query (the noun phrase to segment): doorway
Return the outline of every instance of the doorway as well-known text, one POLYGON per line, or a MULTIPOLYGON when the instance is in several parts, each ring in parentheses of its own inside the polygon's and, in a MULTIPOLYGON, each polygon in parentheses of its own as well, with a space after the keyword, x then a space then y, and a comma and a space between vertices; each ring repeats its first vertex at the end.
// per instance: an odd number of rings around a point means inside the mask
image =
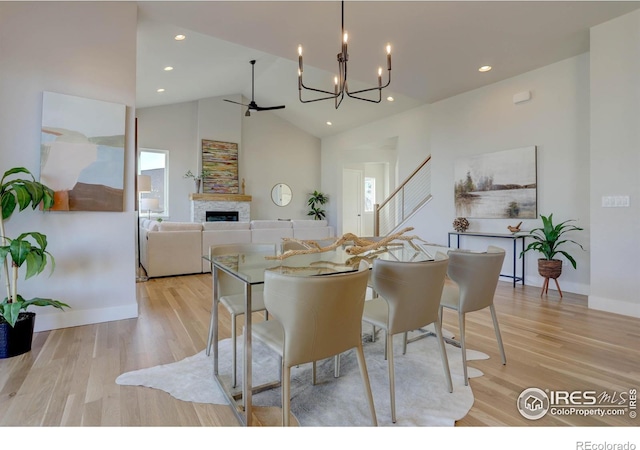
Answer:
POLYGON ((362 217, 364 200, 363 171, 352 169, 343 169, 343 189, 342 230, 343 233, 352 233, 358 236, 362 236, 362 217))

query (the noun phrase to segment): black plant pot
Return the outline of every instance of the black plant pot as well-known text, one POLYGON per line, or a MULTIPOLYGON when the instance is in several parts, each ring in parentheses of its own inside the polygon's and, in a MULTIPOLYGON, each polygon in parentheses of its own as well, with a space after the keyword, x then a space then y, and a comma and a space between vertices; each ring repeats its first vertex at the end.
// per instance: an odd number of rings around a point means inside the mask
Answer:
POLYGON ((21 312, 14 327, 12 327, 5 321, 0 322, 0 359, 8 358, 19 355, 31 351, 33 333, 36 313, 30 312, 21 312))

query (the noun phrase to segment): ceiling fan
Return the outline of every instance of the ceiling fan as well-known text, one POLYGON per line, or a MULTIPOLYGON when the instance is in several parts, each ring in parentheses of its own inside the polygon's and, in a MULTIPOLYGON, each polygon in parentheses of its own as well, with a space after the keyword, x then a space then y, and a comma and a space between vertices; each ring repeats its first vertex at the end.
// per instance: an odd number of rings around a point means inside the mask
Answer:
POLYGON ((254 76, 254 72, 256 60, 251 60, 250 62, 252 66, 252 93, 251 100, 249 104, 245 104, 237 102, 230 100, 224 99, 225 101, 247 107, 247 112, 246 110, 245 116, 250 116, 250 110, 259 111, 265 111, 272 110, 281 109, 285 108, 285 105, 265 107, 258 106, 254 100, 254 82, 255 84, 254 76))

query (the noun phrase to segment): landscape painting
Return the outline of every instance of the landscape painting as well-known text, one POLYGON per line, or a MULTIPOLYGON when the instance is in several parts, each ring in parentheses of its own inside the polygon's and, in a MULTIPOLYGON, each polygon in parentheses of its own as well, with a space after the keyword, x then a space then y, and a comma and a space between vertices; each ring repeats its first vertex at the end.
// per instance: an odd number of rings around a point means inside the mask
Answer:
POLYGON ((202 146, 203 193, 232 194, 239 194, 238 168, 238 144, 211 140, 206 140, 202 139, 202 146))
POLYGON ((43 99, 41 141, 41 174, 40 181, 54 190, 55 205, 52 209, 59 211, 109 211, 122 212, 124 208, 124 181, 125 105, 49 92, 43 92, 43 99))
POLYGON ((457 159, 454 168, 456 216, 470 218, 506 218, 533 219, 537 218, 537 179, 536 146, 527 147, 461 158, 457 159))

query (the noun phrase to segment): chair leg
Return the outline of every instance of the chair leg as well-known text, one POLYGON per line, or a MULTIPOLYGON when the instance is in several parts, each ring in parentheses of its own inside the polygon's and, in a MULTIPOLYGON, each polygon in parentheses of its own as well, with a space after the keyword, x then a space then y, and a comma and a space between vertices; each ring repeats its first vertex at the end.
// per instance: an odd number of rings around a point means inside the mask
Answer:
POLYGON ((316 361, 313 361, 312 364, 312 385, 316 385, 316 361))
POLYGON ((372 326, 372 342, 375 342, 376 338, 376 328, 373 324, 372 326))
POLYGON ((282 387, 282 402, 283 426, 289 426, 290 408, 290 375, 291 367, 283 367, 283 376, 281 381, 282 387))
POLYGON ((390 396, 391 412, 392 422, 396 423, 395 393, 395 376, 394 372, 393 349, 393 337, 390 333, 386 332, 386 341, 387 355, 389 376, 390 390, 390 396))
POLYGON ((501 338, 501 334, 499 328, 497 317, 495 310, 494 304, 491 304, 490 307, 493 323, 498 344, 501 355, 502 363, 504 365, 506 365, 506 355, 504 349, 503 342, 501 338))
POLYGON ((231 327, 232 349, 232 386, 234 389, 237 385, 237 372, 236 355, 237 351, 236 326, 236 316, 231 314, 231 327))
POLYGON ((208 338, 206 350, 206 355, 210 357, 210 352, 212 347, 214 334, 216 330, 216 326, 218 301, 215 298, 215 293, 213 302, 212 300, 212 305, 210 323, 208 338))
POLYGON ((448 386, 449 392, 453 392, 453 388, 446 350, 442 333, 441 322, 438 320, 435 324, 436 333, 441 354, 441 357, 444 370, 445 376, 448 386))
POLYGON ((372 422, 372 426, 377 426, 377 419, 373 399, 365 358, 363 350, 362 343, 356 347, 358 363, 364 387, 367 398, 371 416, 372 422))
POLYGON ((334 356, 334 378, 339 378, 340 376, 340 359, 341 355, 339 354, 334 356))
POLYGON ((212 347, 213 336, 214 320, 214 315, 212 310, 210 321, 210 324, 206 349, 206 356, 210 356, 211 347, 212 347))
POLYGON ((388 335, 387 331, 385 329, 385 338, 384 355, 384 359, 387 360, 388 360, 388 347, 387 343, 388 335))
POLYGON ((468 374, 466 354, 465 331, 465 317, 463 312, 459 312, 459 318, 460 340, 462 355, 463 365, 465 386, 469 385, 468 384, 468 374))
POLYGON ((408 338, 408 332, 405 332, 403 335, 403 355, 406 355, 408 338))

